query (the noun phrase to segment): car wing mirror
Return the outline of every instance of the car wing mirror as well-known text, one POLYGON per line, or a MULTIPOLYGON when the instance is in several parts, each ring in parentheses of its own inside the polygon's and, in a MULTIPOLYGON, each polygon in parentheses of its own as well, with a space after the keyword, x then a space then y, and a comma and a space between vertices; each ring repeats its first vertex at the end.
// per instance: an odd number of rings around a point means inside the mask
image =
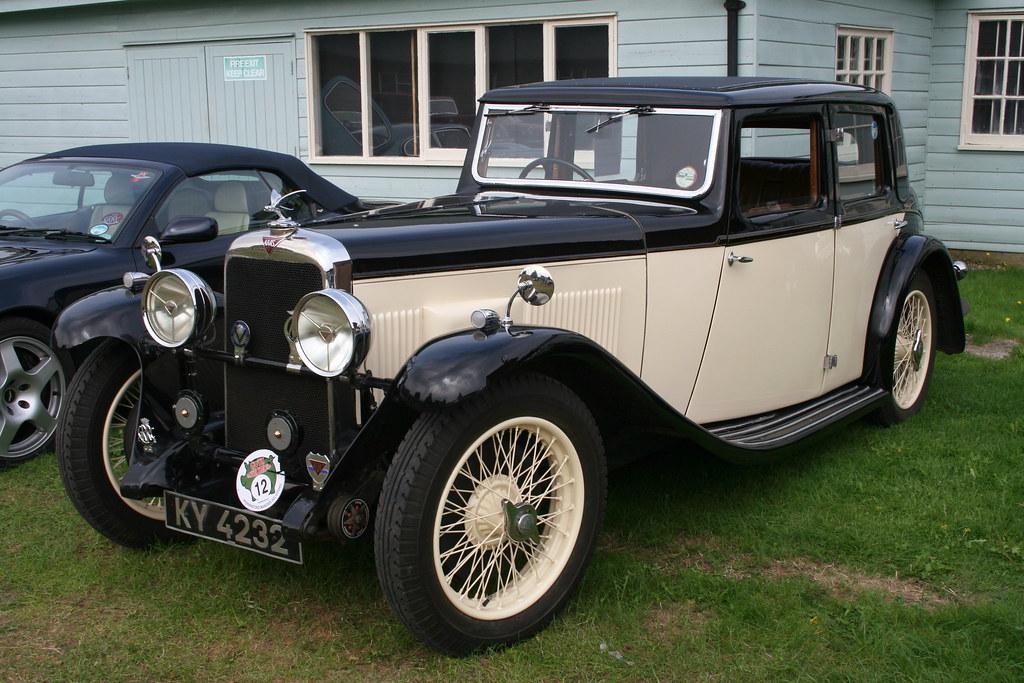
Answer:
POLYGON ((173 220, 162 233, 161 240, 166 244, 207 241, 214 239, 218 233, 217 221, 211 217, 201 216, 181 216, 173 220))

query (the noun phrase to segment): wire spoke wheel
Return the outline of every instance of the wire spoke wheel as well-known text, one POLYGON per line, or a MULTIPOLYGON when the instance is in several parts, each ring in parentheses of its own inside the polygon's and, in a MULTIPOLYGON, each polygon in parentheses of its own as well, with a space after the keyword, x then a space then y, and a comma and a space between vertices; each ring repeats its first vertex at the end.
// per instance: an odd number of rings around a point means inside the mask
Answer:
MULTIPOLYGON (((109 407, 103 427, 103 464, 110 483, 114 491, 118 491, 120 481, 125 475, 129 467, 128 454, 130 449, 127 440, 134 431, 129 429, 129 424, 136 407, 140 401, 142 388, 141 371, 137 371, 128 378, 116 394, 109 407)), ((121 497, 122 501, 133 510, 151 519, 164 521, 164 512, 163 499, 158 497, 142 500, 135 500, 121 497)))
POLYGON ((30 456, 43 447, 54 434, 65 389, 65 376, 60 361, 47 344, 35 338, 27 336, 14 336, 0 340, 0 458, 15 460, 30 456))
POLYGON ((396 615, 424 642, 449 654, 462 655, 485 647, 502 646, 528 637, 544 627, 566 605, 577 588, 594 549, 604 513, 606 490, 606 467, 602 437, 590 410, 577 394, 553 378, 541 374, 525 373, 497 381, 474 397, 446 410, 424 412, 413 422, 398 447, 382 485, 374 533, 375 558, 383 592, 396 615))
POLYGON ((932 351, 932 316, 928 298, 922 291, 915 289, 908 294, 903 304, 897 330, 893 363, 893 398, 899 408, 906 410, 914 406, 921 394, 929 371, 932 351))
POLYGON ((502 619, 523 611, 543 596, 565 568, 580 533, 584 504, 584 483, 579 455, 565 433, 550 421, 535 417, 520 417, 504 421, 484 433, 465 452, 446 483, 435 517, 434 564, 439 582, 454 606, 470 617, 487 620, 502 619))

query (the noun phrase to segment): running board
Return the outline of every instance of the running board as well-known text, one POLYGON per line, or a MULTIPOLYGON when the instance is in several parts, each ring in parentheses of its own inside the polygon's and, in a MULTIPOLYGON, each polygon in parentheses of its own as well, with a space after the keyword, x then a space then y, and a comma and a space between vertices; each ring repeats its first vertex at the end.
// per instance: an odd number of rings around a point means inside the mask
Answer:
POLYGON ((714 423, 703 426, 709 433, 732 446, 747 450, 772 450, 791 444, 836 422, 862 414, 868 411, 881 399, 887 396, 887 392, 878 388, 859 385, 848 385, 820 397, 788 408, 755 416, 714 423))

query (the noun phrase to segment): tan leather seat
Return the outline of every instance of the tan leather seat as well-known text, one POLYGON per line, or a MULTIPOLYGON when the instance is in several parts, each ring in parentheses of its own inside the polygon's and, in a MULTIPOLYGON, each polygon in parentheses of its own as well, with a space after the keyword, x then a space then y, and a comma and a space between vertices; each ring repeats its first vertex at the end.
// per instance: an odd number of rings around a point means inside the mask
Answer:
POLYGON ((125 174, 112 174, 104 187, 104 203, 93 207, 89 225, 93 226, 104 224, 109 227, 109 234, 113 234, 122 224, 135 203, 135 188, 129 175, 125 174))
POLYGON ((239 233, 248 229, 250 218, 246 193, 243 183, 236 181, 230 181, 219 184, 214 197, 214 210, 205 214, 217 221, 219 235, 239 233))

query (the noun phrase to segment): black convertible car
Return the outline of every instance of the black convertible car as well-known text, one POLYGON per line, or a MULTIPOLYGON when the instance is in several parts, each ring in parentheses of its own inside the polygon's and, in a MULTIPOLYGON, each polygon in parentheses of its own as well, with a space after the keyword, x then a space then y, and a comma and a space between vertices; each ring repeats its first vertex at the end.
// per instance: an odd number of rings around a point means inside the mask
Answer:
POLYGON ((50 328, 57 315, 73 301, 121 282, 125 272, 144 268, 138 247, 147 236, 159 237, 164 247, 163 261, 197 271, 219 291, 224 253, 237 234, 264 226, 273 215, 264 211, 273 190, 283 194, 301 187, 306 193, 293 198, 293 217, 304 222, 346 212, 359 206, 355 198, 319 176, 292 156, 242 147, 189 143, 152 143, 79 147, 36 158, 0 170, 0 465, 29 458, 43 450, 52 438, 67 381, 75 365, 90 349, 65 355, 50 348, 50 328))

